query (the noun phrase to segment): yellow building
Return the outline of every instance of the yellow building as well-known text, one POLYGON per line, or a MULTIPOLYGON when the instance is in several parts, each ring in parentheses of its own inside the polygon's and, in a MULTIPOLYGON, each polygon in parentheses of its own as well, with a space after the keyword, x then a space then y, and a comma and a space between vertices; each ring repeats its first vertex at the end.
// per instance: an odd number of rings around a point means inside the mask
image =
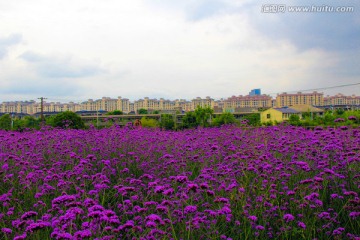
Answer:
POLYGON ((297 106, 287 107, 275 108, 271 108, 265 111, 261 112, 261 123, 265 123, 270 121, 275 122, 275 121, 280 122, 284 121, 289 120, 290 116, 293 115, 298 115, 301 120, 302 118, 302 114, 304 113, 308 113, 311 115, 309 116, 322 115, 324 111, 324 110, 314 107, 310 105, 295 105, 297 106))
POLYGON ((192 100, 191 103, 191 111, 195 110, 198 106, 204 108, 208 107, 213 108, 214 108, 215 103, 214 99, 213 99, 208 96, 205 99, 198 97, 192 100))
POLYGON ((233 96, 223 101, 223 107, 224 111, 233 112, 236 110, 234 109, 243 108, 268 108, 272 107, 272 99, 270 96, 266 95, 256 95, 252 96, 248 95, 249 96, 245 96, 239 95, 241 96, 233 96))
POLYGON ((286 107, 281 107, 283 108, 271 108, 262 112, 261 113, 260 117, 261 123, 272 122, 281 122, 289 119, 291 115, 298 115, 301 119, 301 112, 298 111, 294 109, 286 107))
POLYGON ((125 98, 122 98, 120 95, 117 100, 117 109, 115 110, 119 110, 125 113, 129 113, 131 111, 130 108, 130 103, 129 99, 125 98))
POLYGON ((306 105, 323 106, 324 104, 324 100, 323 93, 319 93, 315 91, 311 93, 303 93, 299 92, 295 94, 290 94, 286 93, 278 94, 276 98, 276 107, 280 108, 283 107, 288 107, 298 105, 306 105))
POLYGON ((329 106, 337 106, 341 105, 342 106, 347 105, 352 106, 356 105, 359 106, 360 104, 360 96, 356 96, 354 95, 350 96, 346 96, 340 93, 336 94, 338 95, 332 96, 328 96, 324 98, 324 105, 329 106))

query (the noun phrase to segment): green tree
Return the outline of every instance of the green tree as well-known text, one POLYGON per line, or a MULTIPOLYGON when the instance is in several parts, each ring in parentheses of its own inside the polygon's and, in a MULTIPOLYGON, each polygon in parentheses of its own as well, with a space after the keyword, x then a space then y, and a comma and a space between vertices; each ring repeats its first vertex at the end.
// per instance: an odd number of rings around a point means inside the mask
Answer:
POLYGON ((342 109, 336 109, 335 112, 337 116, 341 116, 346 112, 342 109))
POLYGON ((55 127, 67 128, 76 129, 84 129, 85 127, 85 125, 83 121, 80 116, 73 112, 67 111, 65 112, 60 113, 56 115, 55 115, 51 124, 55 127))
POLYGON ((334 121, 336 118, 331 111, 327 111, 329 112, 326 112, 322 120, 323 120, 323 124, 326 125, 332 125, 330 126, 334 125, 334 121))
POLYGON ((289 123, 294 126, 300 126, 301 124, 299 115, 295 114, 291 114, 293 115, 290 115, 289 119, 289 123))
POLYGON ((302 114, 302 118, 306 118, 309 117, 310 118, 311 117, 311 113, 309 112, 303 112, 302 114))
POLYGON ((119 110, 116 110, 106 113, 106 115, 123 115, 123 112, 119 110))
POLYGON ((182 127, 185 128, 193 128, 198 126, 199 125, 196 119, 196 115, 195 112, 186 112, 186 113, 182 119, 182 127))
POLYGON ((253 114, 246 115, 242 118, 248 120, 248 124, 252 126, 259 126, 261 125, 260 114, 261 113, 251 113, 253 114))
POLYGON ((138 110, 138 114, 148 114, 148 111, 145 109, 142 108, 138 110))
POLYGON ((0 117, 0 129, 6 130, 10 130, 11 128, 11 118, 9 114, 6 114, 0 117))
POLYGON ((20 119, 15 119, 14 122, 14 129, 34 128, 38 129, 40 128, 40 124, 41 120, 40 118, 36 119, 35 117, 31 116, 25 116, 24 118, 20 119))
POLYGON ((208 121, 213 113, 213 109, 212 109, 209 107, 201 108, 203 107, 198 106, 195 110, 196 120, 198 124, 204 127, 208 126, 209 125, 208 121))
POLYGON ((141 125, 144 127, 156 127, 158 126, 158 122, 157 120, 145 117, 142 117, 141 120, 141 125))
POLYGON ((151 113, 155 114, 159 114, 160 113, 159 110, 156 110, 151 113))
POLYGON ((218 126, 226 124, 231 124, 236 122, 236 120, 233 114, 229 112, 224 112, 226 113, 223 113, 215 118, 214 118, 212 123, 214 126, 218 126))
MULTIPOLYGON (((54 120, 56 116, 57 115, 49 115, 51 116, 46 116, 45 119, 46 125, 53 126, 55 126, 54 120)), ((39 119, 41 120, 40 117, 39 119)))
POLYGON ((171 130, 175 128, 175 122, 172 115, 168 114, 162 114, 161 116, 160 127, 167 130, 171 130))

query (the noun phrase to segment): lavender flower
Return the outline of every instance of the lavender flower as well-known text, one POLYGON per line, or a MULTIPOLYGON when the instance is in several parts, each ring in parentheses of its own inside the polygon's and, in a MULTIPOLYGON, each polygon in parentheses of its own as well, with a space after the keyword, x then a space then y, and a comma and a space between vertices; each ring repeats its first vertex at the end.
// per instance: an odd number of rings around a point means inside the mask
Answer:
POLYGON ((184 209, 184 213, 186 214, 193 213, 197 211, 197 207, 195 206, 194 206, 188 205, 190 206, 186 206, 184 209))
POLYGON ((1 228, 1 231, 6 234, 11 234, 12 232, 13 231, 9 228, 1 228))
POLYGON ((285 214, 283 217, 283 218, 286 222, 290 222, 294 220, 295 218, 293 215, 289 214, 285 214))

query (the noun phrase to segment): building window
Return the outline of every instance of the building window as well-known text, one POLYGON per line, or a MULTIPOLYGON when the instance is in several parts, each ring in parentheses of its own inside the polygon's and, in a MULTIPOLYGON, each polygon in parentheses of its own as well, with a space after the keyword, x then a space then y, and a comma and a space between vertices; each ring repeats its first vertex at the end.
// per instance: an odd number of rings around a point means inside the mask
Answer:
POLYGON ((270 114, 267 114, 267 119, 270 119, 270 114))

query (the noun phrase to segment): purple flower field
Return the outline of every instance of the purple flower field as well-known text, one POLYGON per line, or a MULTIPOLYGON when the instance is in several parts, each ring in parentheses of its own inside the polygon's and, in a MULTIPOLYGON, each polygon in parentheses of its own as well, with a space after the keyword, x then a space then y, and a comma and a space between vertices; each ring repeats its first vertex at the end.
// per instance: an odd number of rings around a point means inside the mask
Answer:
POLYGON ((218 128, 197 129, 174 132, 151 129, 131 129, 115 127, 99 130, 44 130, 19 133, 0 131, 0 239, 200 239, 360 239, 360 201, 359 197, 360 177, 360 129, 345 128, 308 130, 289 126, 282 126, 248 129, 231 126, 218 128))

